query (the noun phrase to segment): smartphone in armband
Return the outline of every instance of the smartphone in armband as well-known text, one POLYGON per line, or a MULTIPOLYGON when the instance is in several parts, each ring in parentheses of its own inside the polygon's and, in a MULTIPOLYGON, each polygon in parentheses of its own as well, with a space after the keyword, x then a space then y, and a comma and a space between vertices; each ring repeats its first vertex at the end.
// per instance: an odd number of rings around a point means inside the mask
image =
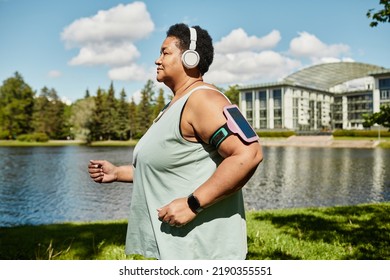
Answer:
POLYGON ((237 105, 227 105, 229 106, 225 106, 223 110, 226 118, 227 118, 227 125, 230 130, 234 133, 239 135, 239 136, 243 141, 247 143, 251 143, 256 141, 258 140, 258 136, 257 134, 242 114, 239 109, 237 105))
POLYGON ((229 136, 233 134, 237 134, 241 140, 245 143, 250 143, 258 141, 258 135, 253 129, 242 114, 237 106, 238 105, 228 105, 224 107, 223 112, 227 120, 227 122, 213 133, 213 134, 210 138, 209 143, 218 148, 223 141, 229 136))

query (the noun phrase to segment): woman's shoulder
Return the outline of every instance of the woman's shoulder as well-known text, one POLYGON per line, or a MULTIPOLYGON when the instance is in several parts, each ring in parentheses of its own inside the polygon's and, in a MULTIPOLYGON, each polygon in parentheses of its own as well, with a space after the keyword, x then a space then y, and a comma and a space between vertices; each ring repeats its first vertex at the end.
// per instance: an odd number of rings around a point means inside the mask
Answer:
POLYGON ((200 106, 212 103, 219 104, 224 104, 226 105, 230 103, 229 99, 224 95, 222 91, 212 84, 204 83, 195 88, 189 99, 189 103, 194 103, 197 107, 200 106))

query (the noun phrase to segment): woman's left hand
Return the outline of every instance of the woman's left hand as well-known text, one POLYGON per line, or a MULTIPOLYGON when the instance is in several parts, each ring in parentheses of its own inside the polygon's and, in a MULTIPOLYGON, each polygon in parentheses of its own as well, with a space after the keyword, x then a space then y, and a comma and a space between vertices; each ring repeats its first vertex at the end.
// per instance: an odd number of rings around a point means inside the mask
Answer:
POLYGON ((194 219, 196 215, 189 207, 187 201, 187 197, 173 200, 172 202, 166 205, 161 208, 157 209, 158 213, 158 217, 160 221, 167 223, 172 226, 181 227, 188 223, 194 219))

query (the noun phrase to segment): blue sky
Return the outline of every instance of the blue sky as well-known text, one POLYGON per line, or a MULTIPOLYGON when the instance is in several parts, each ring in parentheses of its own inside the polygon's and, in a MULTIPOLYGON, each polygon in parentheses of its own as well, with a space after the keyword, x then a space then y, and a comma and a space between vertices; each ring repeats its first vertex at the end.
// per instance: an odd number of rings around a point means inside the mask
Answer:
MULTIPOLYGON (((371 28, 365 14, 369 8, 380 9, 379 0, 294 0, 243 0, 239 1, 219 0, 199 0, 195 1, 173 0, 122 1, 112 0, 0 0, 0 83, 18 71, 38 95, 43 87, 54 88, 64 100, 74 101, 84 96, 87 88, 94 96, 98 87, 107 89, 112 81, 118 96, 123 87, 129 97, 134 96, 137 101, 140 91, 148 79, 155 79, 156 68, 154 62, 159 54, 160 46, 170 25, 181 22, 191 25, 198 25, 208 30, 213 39, 216 54, 213 65, 205 76, 205 80, 225 88, 232 84, 250 84, 276 81, 304 67, 320 63, 336 61, 356 61, 390 68, 390 24, 384 23, 375 28, 371 28)), ((162 86, 168 95, 169 89, 156 83, 156 88, 162 86)))

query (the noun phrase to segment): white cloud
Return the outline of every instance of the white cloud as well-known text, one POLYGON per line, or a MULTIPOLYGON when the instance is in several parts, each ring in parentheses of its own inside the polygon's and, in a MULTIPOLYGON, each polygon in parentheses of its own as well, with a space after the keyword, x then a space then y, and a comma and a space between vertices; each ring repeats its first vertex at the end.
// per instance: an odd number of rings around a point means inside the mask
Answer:
POLYGON ((262 37, 248 36, 243 29, 239 28, 232 31, 228 36, 224 37, 220 41, 215 44, 215 54, 214 61, 210 68, 210 71, 206 74, 209 81, 216 84, 237 84, 253 82, 262 82, 278 80, 290 73, 297 68, 301 66, 301 61, 292 59, 282 54, 269 49, 276 47, 281 39, 280 31, 274 30, 269 33, 262 37))
POLYGON ((323 57, 319 58, 312 58, 312 63, 315 64, 329 63, 342 62, 354 62, 355 60, 351 58, 347 57, 338 58, 332 57, 323 57))
POLYGON ((146 7, 143 2, 134 2, 126 5, 122 4, 107 10, 101 10, 94 16, 79 19, 64 28, 61 37, 67 48, 80 48, 79 53, 69 61, 69 65, 83 65, 90 66, 105 65, 113 68, 108 73, 109 77, 124 79, 124 73, 128 73, 129 80, 139 80, 140 73, 130 69, 140 69, 136 64, 136 60, 140 57, 140 53, 135 45, 136 41, 146 38, 154 29, 154 24, 146 7))
POLYGON ((62 97, 60 98, 62 102, 68 105, 71 105, 72 103, 72 102, 69 98, 65 97, 62 97))
POLYGON ((269 34, 263 37, 259 38, 255 36, 248 36, 246 32, 241 28, 239 28, 234 30, 228 35, 215 44, 215 51, 224 54, 244 51, 253 50, 261 50, 273 48, 275 46, 276 46, 281 39, 280 32, 276 30, 271 31, 269 34))
MULTIPOLYGON (((152 70, 151 68, 148 72, 144 67, 134 64, 126 66, 120 67, 119 67, 111 69, 108 73, 109 78, 112 80, 133 81, 144 81, 148 79, 153 79, 152 70)), ((153 68, 154 73, 155 72, 155 68, 153 68)))
POLYGON ((107 65, 111 66, 116 65, 125 65, 133 62, 141 55, 137 49, 133 44, 129 43, 116 43, 108 42, 106 43, 98 44, 94 44, 82 47, 79 53, 76 57, 72 58, 69 64, 72 65, 87 65, 91 66, 96 65, 107 65))
POLYGON ((49 71, 47 75, 48 75, 49 78, 57 78, 63 75, 62 74, 60 71, 56 70, 52 70, 50 71, 49 71))
POLYGON ((78 19, 68 26, 64 28, 61 37, 69 47, 78 46, 84 46, 93 43, 124 41, 128 41, 133 42, 146 37, 154 30, 154 24, 143 2, 135 2, 127 5, 121 4, 108 10, 99 11, 97 14, 91 17, 78 19))
POLYGON ((349 45, 344 44, 328 44, 324 43, 315 36, 306 32, 299 33, 299 36, 291 40, 288 51, 277 51, 273 50, 281 40, 280 31, 274 30, 264 37, 248 36, 243 29, 239 28, 234 30, 228 35, 215 44, 215 57, 209 72, 205 75, 210 82, 220 85, 271 82, 278 81, 303 67, 307 67, 306 63, 314 64, 341 61, 354 61, 348 56, 350 51, 349 45))
POLYGON ((207 78, 213 83, 220 84, 224 84, 256 82, 275 81, 285 76, 295 69, 301 66, 300 61, 288 58, 274 51, 264 51, 260 52, 243 52, 232 54, 216 54, 215 59, 215 64, 212 65, 210 69, 210 73, 207 74, 207 78))
POLYGON ((141 90, 138 90, 134 92, 133 93, 129 99, 130 103, 133 99, 136 104, 139 104, 141 100, 141 90))
POLYGON ((342 44, 338 44, 328 45, 324 43, 315 36, 306 32, 301 32, 298 37, 294 38, 290 43, 289 53, 294 56, 299 57, 310 58, 313 62, 320 61, 324 58, 327 60, 331 59, 340 59, 340 57, 346 54, 349 54, 350 49, 348 45, 342 44))

